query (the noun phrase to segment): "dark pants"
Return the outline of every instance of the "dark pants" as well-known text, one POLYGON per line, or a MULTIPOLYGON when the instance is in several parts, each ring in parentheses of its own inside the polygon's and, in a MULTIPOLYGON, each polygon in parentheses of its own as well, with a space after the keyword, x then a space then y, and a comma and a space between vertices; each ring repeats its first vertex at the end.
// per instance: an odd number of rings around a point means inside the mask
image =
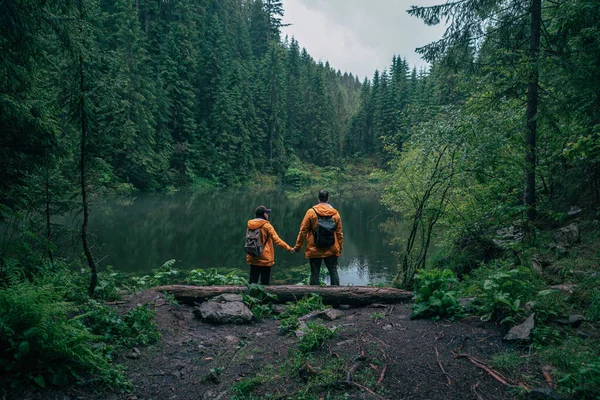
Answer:
POLYGON ((310 285, 319 285, 319 278, 322 260, 324 260, 330 276, 331 285, 340 285, 338 273, 337 268, 338 262, 337 264, 338 256, 330 256, 323 258, 310 258, 311 275, 310 278, 310 285))
POLYGON ((249 283, 258 283, 259 275, 260 277, 261 285, 269 285, 271 271, 271 267, 262 266, 250 265, 250 274, 249 283))

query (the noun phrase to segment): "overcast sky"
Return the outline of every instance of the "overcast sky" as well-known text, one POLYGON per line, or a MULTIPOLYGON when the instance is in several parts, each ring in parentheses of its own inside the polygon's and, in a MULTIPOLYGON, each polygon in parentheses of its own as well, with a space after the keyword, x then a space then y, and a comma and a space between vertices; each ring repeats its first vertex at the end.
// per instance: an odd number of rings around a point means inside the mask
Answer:
POLYGON ((413 50, 442 37, 445 28, 443 24, 431 27, 425 25, 421 20, 406 13, 411 5, 425 6, 445 3, 445 0, 282 0, 285 11, 283 22, 293 24, 283 29, 283 35, 294 36, 315 60, 328 61, 333 68, 358 75, 361 82, 365 76, 371 80, 375 69, 389 68, 393 54, 406 58, 409 64, 418 68, 428 65, 413 50))

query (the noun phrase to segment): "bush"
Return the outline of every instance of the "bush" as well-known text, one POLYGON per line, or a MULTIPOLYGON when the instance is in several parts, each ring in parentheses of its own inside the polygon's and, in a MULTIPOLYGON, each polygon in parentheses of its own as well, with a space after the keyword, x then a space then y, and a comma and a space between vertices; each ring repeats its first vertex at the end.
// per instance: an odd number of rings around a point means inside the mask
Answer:
POLYGON ((2 350, 0 354, 0 370, 27 377, 43 388, 48 383, 61 386, 80 378, 80 373, 88 373, 97 376, 99 381, 119 387, 127 385, 120 369, 110 363, 104 352, 105 348, 100 341, 101 337, 90 332, 81 319, 68 317, 78 312, 77 307, 72 303, 64 301, 66 294, 63 288, 49 284, 37 285, 30 283, 22 283, 0 290, 0 342, 2 350))
POLYGON ((284 176, 284 184, 297 188, 309 185, 311 182, 311 176, 310 172, 305 169, 301 166, 295 165, 297 166, 292 166, 286 169, 284 176))
POLYGON ((533 298, 543 284, 538 276, 529 269, 522 267, 513 268, 508 264, 496 263, 496 268, 482 267, 474 271, 473 276, 468 279, 467 294, 476 295, 475 309, 484 321, 493 320, 503 322, 512 321, 521 310, 520 306, 533 298))
POLYGON ((463 315, 462 307, 458 303, 455 296, 455 292, 450 290, 452 285, 459 282, 452 271, 448 269, 433 269, 426 271, 420 270, 415 276, 415 292, 412 319, 416 318, 431 317, 435 320, 447 317, 452 318, 463 315))
POLYGON ((119 317, 115 310, 92 301, 86 306, 87 312, 80 316, 90 328, 93 333, 101 337, 110 344, 133 348, 134 346, 154 344, 160 340, 160 334, 154 321, 155 311, 140 305, 119 317))

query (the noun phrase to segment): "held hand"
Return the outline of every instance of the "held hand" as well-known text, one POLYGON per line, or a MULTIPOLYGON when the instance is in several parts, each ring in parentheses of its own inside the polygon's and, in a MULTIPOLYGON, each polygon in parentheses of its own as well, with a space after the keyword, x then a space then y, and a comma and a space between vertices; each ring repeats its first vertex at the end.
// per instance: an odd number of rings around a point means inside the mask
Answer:
POLYGON ((293 248, 292 248, 288 251, 292 254, 296 253, 296 250, 293 248))

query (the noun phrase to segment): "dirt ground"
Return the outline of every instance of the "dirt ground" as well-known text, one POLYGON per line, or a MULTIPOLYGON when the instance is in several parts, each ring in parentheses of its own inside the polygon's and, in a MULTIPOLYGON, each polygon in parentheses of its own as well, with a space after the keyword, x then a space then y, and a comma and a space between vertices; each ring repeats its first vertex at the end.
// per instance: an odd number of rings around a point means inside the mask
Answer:
POLYGON ((482 367, 466 357, 456 357, 457 354, 466 354, 487 365, 494 354, 507 350, 510 346, 501 341, 504 332, 493 324, 480 321, 477 317, 468 317, 458 321, 410 320, 410 305, 404 304, 391 306, 343 308, 344 317, 323 324, 338 327, 338 333, 301 365, 293 363, 298 341, 296 337, 278 334, 278 320, 268 319, 245 325, 211 325, 198 320, 193 313, 193 307, 169 303, 158 292, 148 291, 132 297, 118 307, 123 312, 139 304, 146 304, 156 310, 156 318, 162 337, 158 344, 143 349, 132 359, 130 350, 117 361, 126 365, 128 376, 134 387, 132 392, 95 394, 90 388, 76 387, 60 391, 32 392, 22 398, 69 400, 106 399, 110 400, 193 399, 227 400, 236 397, 233 387, 258 377, 259 384, 238 399, 449 399, 509 399, 517 397, 517 390, 501 383, 482 367), (342 377, 338 383, 319 386, 335 371, 342 377), (354 383, 345 383, 348 371, 352 371, 349 381, 354 383))

